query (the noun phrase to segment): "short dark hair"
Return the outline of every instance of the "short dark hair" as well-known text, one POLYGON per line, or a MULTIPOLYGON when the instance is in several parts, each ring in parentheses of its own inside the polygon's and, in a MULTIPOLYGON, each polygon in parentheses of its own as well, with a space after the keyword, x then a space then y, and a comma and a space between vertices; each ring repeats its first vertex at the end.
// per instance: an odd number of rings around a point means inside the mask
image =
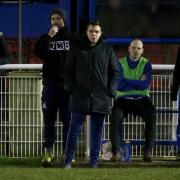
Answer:
POLYGON ((90 25, 95 26, 99 26, 101 29, 102 32, 102 28, 100 23, 97 19, 96 21, 89 21, 86 26, 86 31, 88 29, 90 25))

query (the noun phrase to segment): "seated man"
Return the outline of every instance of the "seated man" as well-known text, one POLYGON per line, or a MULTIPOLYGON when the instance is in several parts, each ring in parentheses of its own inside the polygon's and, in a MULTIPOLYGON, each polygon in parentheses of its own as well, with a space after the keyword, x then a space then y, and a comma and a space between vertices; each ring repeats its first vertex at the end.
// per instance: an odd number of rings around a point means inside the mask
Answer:
POLYGON ((151 152, 155 135, 155 109, 151 102, 148 88, 150 83, 152 72, 152 67, 150 62, 145 58, 141 56, 144 50, 142 41, 139 39, 135 39, 131 41, 129 48, 129 57, 124 57, 119 60, 120 75, 118 88, 117 91, 117 97, 113 106, 111 119, 110 122, 110 138, 112 145, 112 154, 113 152, 112 160, 116 161, 120 159, 120 150, 122 149, 123 141, 123 123, 124 117, 128 115, 128 113, 132 113, 140 116, 144 119, 145 123, 145 143, 143 160, 146 162, 152 162, 151 152))

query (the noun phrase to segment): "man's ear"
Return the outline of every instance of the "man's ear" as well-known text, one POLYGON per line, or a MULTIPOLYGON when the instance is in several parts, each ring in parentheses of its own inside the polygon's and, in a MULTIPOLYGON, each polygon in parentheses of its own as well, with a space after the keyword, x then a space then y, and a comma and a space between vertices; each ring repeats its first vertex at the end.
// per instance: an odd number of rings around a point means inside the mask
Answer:
POLYGON ((128 52, 130 52, 130 46, 128 46, 128 52))
POLYGON ((142 53, 144 53, 144 48, 142 48, 142 53))

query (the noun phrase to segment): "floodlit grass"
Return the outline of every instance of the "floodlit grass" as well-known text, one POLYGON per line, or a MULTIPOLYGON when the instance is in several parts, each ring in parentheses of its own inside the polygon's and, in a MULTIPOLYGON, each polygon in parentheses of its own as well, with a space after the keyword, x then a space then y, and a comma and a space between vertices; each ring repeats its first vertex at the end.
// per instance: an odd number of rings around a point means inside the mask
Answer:
POLYGON ((75 168, 67 170, 61 166, 57 166, 52 168, 43 168, 40 163, 40 159, 10 159, 0 158, 0 180, 58 180, 120 180, 161 180, 176 180, 180 179, 180 164, 175 164, 167 166, 168 167, 157 165, 159 164, 153 165, 154 164, 148 165, 127 164, 125 165, 114 164, 112 163, 100 164, 100 167, 95 169, 88 168, 87 164, 75 165, 75 168))

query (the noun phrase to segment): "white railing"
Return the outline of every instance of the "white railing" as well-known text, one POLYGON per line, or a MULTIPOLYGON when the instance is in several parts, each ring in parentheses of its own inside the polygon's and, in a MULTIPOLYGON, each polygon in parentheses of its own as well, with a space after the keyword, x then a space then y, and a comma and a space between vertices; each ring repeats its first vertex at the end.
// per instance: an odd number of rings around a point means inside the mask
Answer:
MULTIPOLYGON (((2 65, 1 64, 0 69, 8 70, 12 69, 10 70, 14 69, 18 70, 22 69, 26 70, 24 69, 28 70, 32 69, 34 70, 38 70, 42 69, 42 64, 5 64, 7 65, 2 65)), ((153 70, 172 70, 174 69, 174 65, 172 64, 153 64, 152 66, 153 70)))
MULTIPOLYGON (((43 124, 41 108, 41 93, 42 89, 41 74, 42 64, 16 64, 14 65, 10 64, 0 66, 0 69, 7 70, 12 70, 7 75, 0 77, 0 151, 0 155, 11 157, 34 157, 42 154, 43 130, 43 124)), ((153 69, 163 71, 168 71, 164 74, 160 73, 162 75, 153 75, 152 83, 150 87, 152 100, 155 105, 158 109, 173 109, 177 110, 177 103, 170 102, 170 86, 174 65, 153 65, 153 69)), ((176 141, 176 130, 178 122, 178 114, 176 113, 162 111, 157 113, 156 132, 156 141, 176 141)), ((134 119, 130 117, 125 120, 124 125, 125 130, 124 139, 128 139, 131 141, 140 141, 144 139, 143 137, 144 123, 141 118, 134 119)), ((87 125, 83 127, 80 139, 79 138, 77 149, 77 157, 85 157, 89 148, 88 141, 88 127, 87 125)), ((153 155, 157 157, 171 157, 175 156, 176 149, 175 145, 168 144, 166 145, 156 145, 153 151, 153 155)), ((62 126, 61 122, 57 121, 56 126, 56 132, 57 136, 55 145, 54 146, 54 152, 57 156, 62 154, 62 126)), ((109 140, 109 116, 107 116, 104 127, 103 136, 103 140, 109 140)), ((133 156, 141 156, 142 145, 133 145, 133 150, 132 152, 133 156)))

